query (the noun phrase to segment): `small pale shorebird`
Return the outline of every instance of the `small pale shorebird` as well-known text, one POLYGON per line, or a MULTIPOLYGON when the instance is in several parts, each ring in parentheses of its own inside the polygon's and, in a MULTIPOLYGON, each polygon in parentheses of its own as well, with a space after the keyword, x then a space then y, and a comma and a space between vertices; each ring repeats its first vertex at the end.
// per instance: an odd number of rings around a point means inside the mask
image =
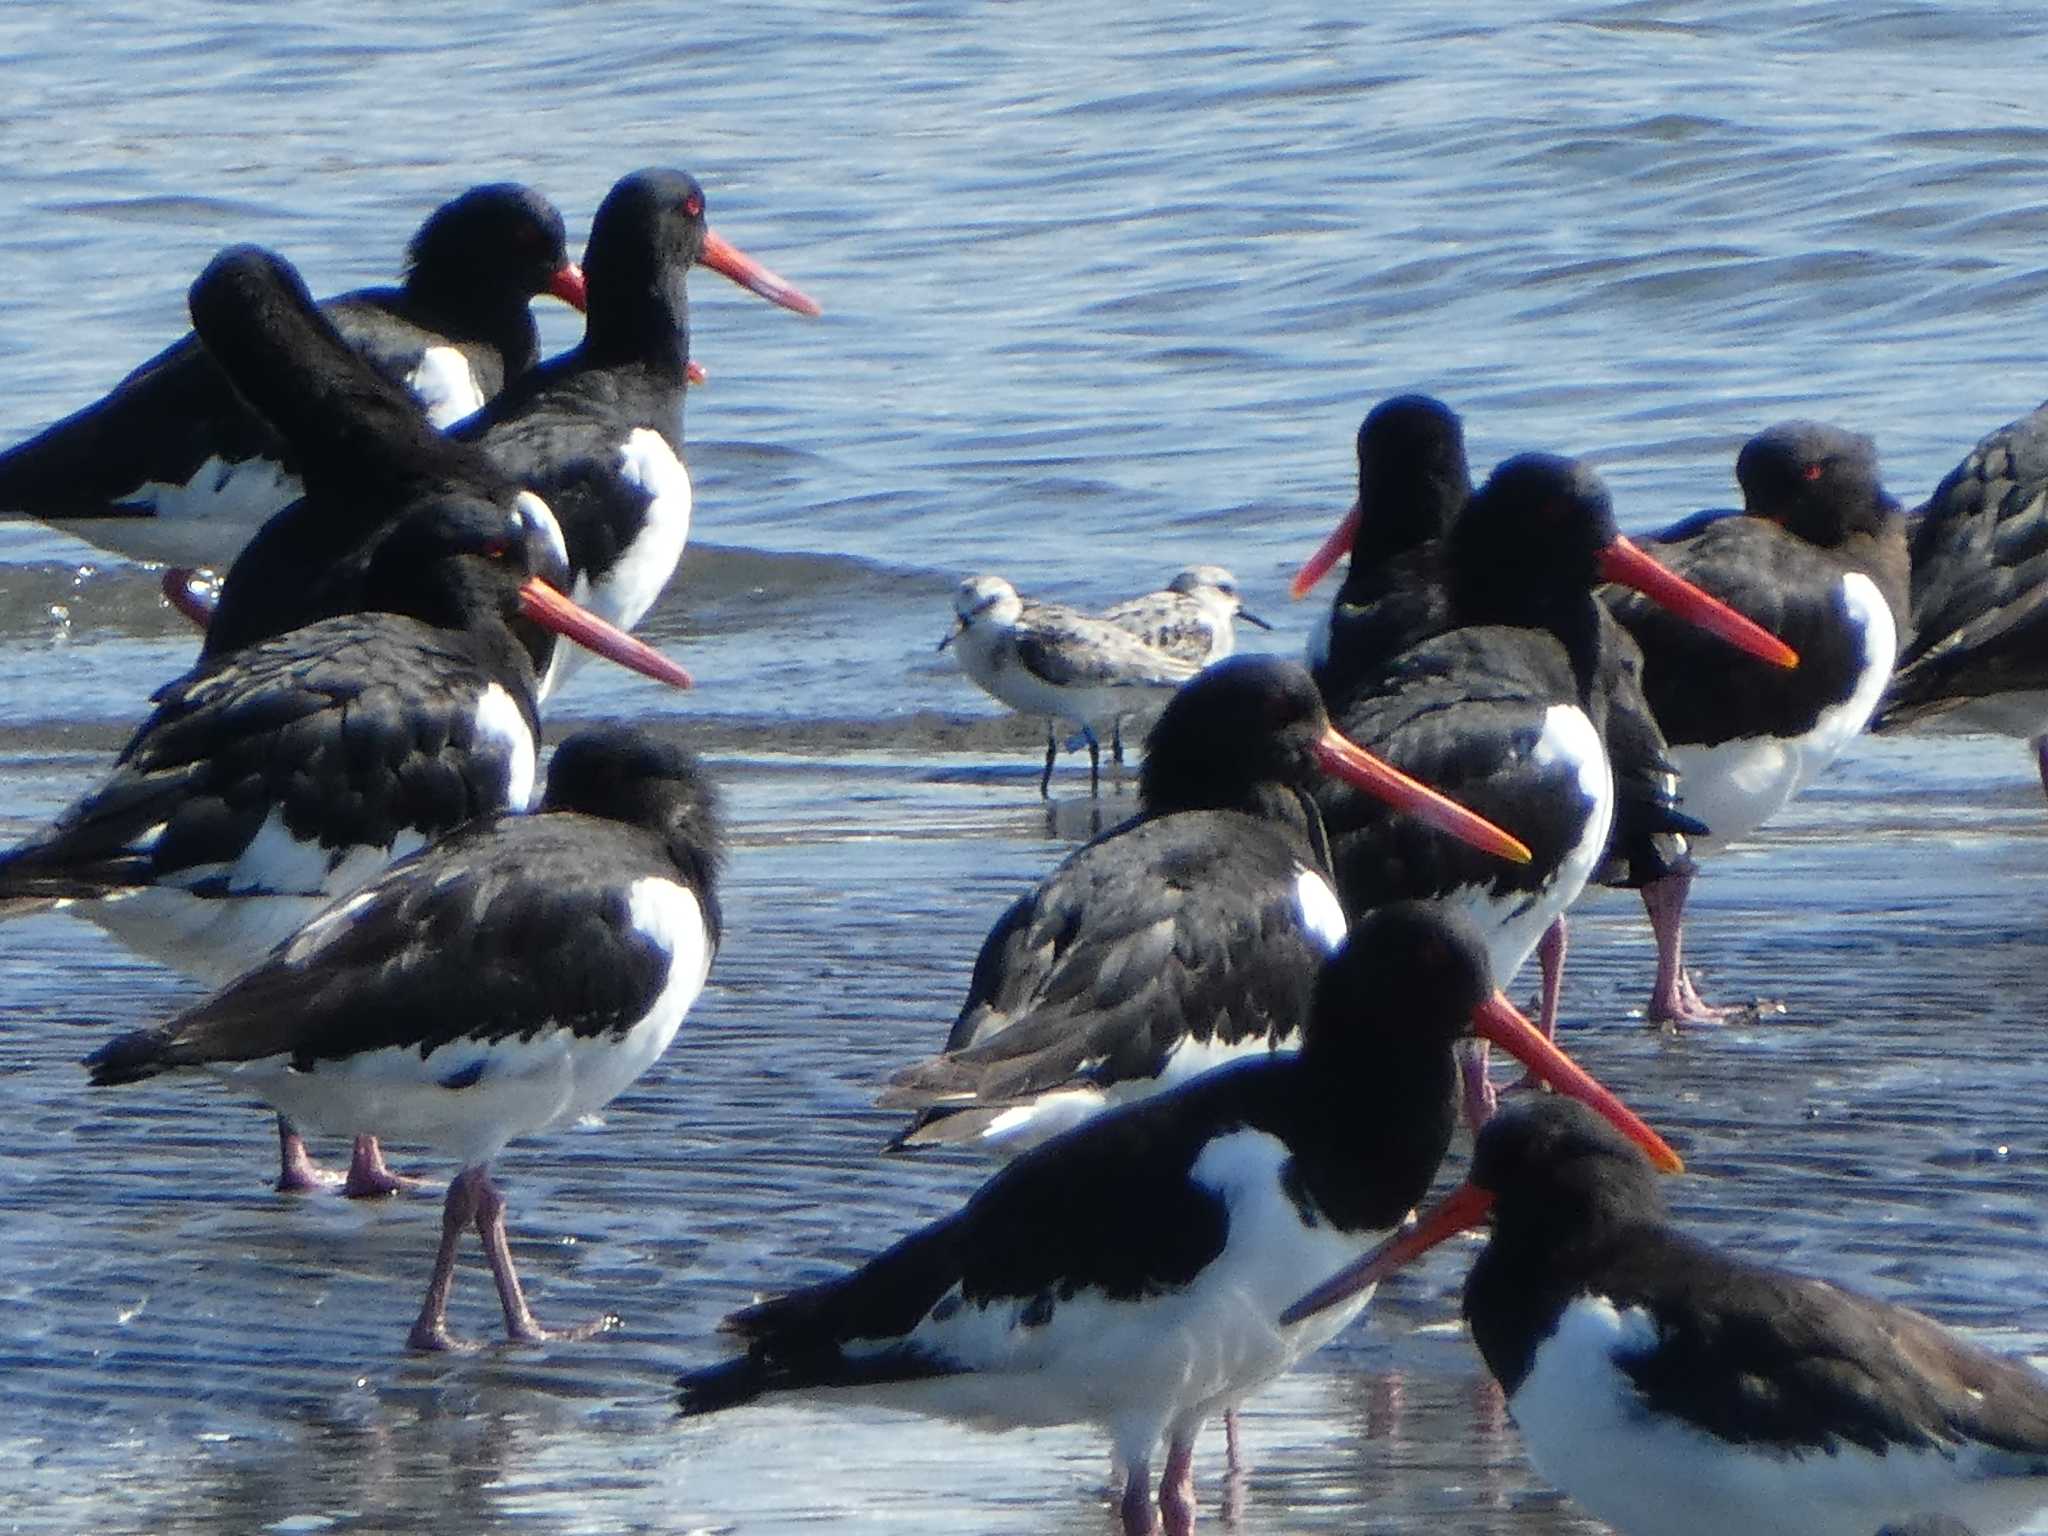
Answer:
POLYGON ((1224 566, 1201 564, 1184 568, 1162 589, 1109 606, 1101 616, 1164 652, 1203 667, 1230 656, 1235 649, 1235 623, 1241 621, 1262 629, 1271 629, 1270 623, 1245 609, 1236 579, 1224 566))
POLYGON ((1018 712, 1047 719, 1047 748, 1040 794, 1047 796, 1058 749, 1057 721, 1070 720, 1082 726, 1091 756, 1091 794, 1099 794, 1099 724, 1108 723, 1115 731, 1122 718, 1160 703, 1200 668, 1196 662, 1161 651, 1115 623, 1060 605, 1024 601, 1009 580, 986 574, 963 581, 955 597, 956 628, 939 643, 940 650, 953 645, 965 673, 984 691, 1018 712))

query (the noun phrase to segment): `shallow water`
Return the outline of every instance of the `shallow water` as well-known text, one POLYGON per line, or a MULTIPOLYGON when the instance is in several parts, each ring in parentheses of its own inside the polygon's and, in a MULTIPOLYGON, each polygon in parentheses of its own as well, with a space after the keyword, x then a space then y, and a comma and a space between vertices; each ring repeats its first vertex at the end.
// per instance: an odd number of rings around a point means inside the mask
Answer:
MULTIPOLYGON (((675 9, 628 3, 537 13, 487 2, 446 18, 383 2, 292 22, 192 5, 6 8, 1 207, 0 432, 16 437, 83 402, 182 328, 182 286, 226 239, 276 243, 325 291, 384 279, 422 210, 467 182, 516 176, 549 191, 578 232, 612 178, 640 163, 682 163, 706 181, 715 228, 825 301, 812 325, 699 276, 693 342, 714 376, 688 407, 698 540, 650 630, 699 676, 689 697, 588 667, 561 701, 565 719, 641 715, 700 742, 728 782, 738 838, 714 983, 668 1058, 595 1125, 514 1145, 502 1161, 520 1259, 545 1319, 619 1313, 623 1328, 588 1344, 421 1362, 400 1349, 438 1226, 432 1192, 369 1207, 268 1193, 269 1122, 203 1082, 88 1093, 74 1060, 113 1030, 162 1017, 198 991, 55 915, 0 928, 8 1004, 0 1091, 17 1149, 0 1167, 9 1386, 0 1408, 0 1526, 26 1530, 792 1530, 830 1523, 906 1529, 1102 1532, 1102 1448, 1084 1431, 989 1437, 884 1415, 769 1409, 684 1425, 670 1415, 670 1378, 713 1353, 716 1319, 760 1290, 824 1274, 956 1203, 983 1168, 874 1156, 894 1121, 867 1107, 886 1072, 940 1040, 987 924, 1091 825, 1071 762, 1042 808, 1033 729, 1000 717, 935 649, 959 575, 992 567, 1047 595, 1105 602, 1202 558, 1229 563, 1292 652, 1311 606, 1284 612, 1284 578, 1350 497, 1352 429, 1374 398, 1427 386, 1465 411, 1476 464, 1534 445, 1593 453, 1637 529, 1726 498, 1741 438, 1784 414, 1820 414, 1876 433, 1895 489, 1916 500, 1977 436, 2048 393, 2032 312, 2043 292, 2046 20, 1989 4, 1382 8, 1369 20, 1287 3, 1244 23, 1077 6, 675 9)), ((1782 820, 1699 882, 1692 954, 1712 995, 1784 998, 1788 1012, 1755 1027, 1666 1038, 1639 1025, 1651 953, 1633 897, 1597 896, 1575 924, 1565 1007, 1577 1049, 1689 1154, 1675 1202, 1711 1236, 1914 1303, 2012 1350, 2048 1347, 2039 1195, 2048 1158, 2048 1073, 2036 1051, 2048 821, 2020 746, 1970 740, 1862 742, 1782 820)), ((1244 1530, 1592 1530, 1530 1472, 1455 1318, 1456 1253, 1388 1289, 1361 1326, 1253 1403, 1244 1530)), ((100 766, 192 645, 144 570, 27 523, 0 524, 0 832, 37 825, 100 766)), ((457 1325, 486 1333, 496 1312, 477 1268, 458 1283, 457 1325)), ((1216 1510, 1221 1446, 1204 1446, 1201 1497, 1216 1510)))

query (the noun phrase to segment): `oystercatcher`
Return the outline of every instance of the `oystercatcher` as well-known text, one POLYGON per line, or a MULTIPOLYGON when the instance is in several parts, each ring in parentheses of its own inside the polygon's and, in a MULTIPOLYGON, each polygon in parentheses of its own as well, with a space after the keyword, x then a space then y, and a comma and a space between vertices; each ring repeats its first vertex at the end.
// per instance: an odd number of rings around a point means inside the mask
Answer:
MULTIPOLYGON (((1443 536, 1472 496, 1461 420, 1443 401, 1421 394, 1391 397, 1369 411, 1357 432, 1358 495, 1337 527, 1299 571, 1290 591, 1303 597, 1347 551, 1350 561, 1325 626, 1312 638, 1310 658, 1326 700, 1334 710, 1377 686, 1395 657, 1466 622, 1453 616, 1443 565, 1443 536)), ((1640 649, 1603 614, 1588 715, 1599 720, 1616 787, 1607 858, 1594 877, 1607 883, 1637 885, 1675 869, 1687 857, 1683 834, 1702 829, 1675 810, 1676 776, 1641 687, 1640 649)), ((1540 1024, 1554 1033, 1565 947, 1565 919, 1560 913, 1537 943, 1543 972, 1540 1024)))
POLYGON ((1270 623, 1245 609, 1235 576, 1221 565, 1199 564, 1178 571, 1165 588, 1109 606, 1100 615, 1164 653, 1204 666, 1232 655, 1235 648, 1235 624, 1241 622, 1270 631, 1270 623))
MULTIPOLYGON (((1616 593, 1610 607, 1642 647, 1644 689, 1680 775, 1680 809, 1710 830, 1692 841, 1692 853, 1709 853, 1754 831, 1802 788, 1868 723, 1891 676, 1907 594, 1907 552, 1901 508, 1881 487, 1874 444, 1866 437, 1812 421, 1774 425, 1744 444, 1735 470, 1744 495, 1744 515, 1695 520, 1648 544, 1674 570, 1783 638, 1803 659, 1793 672, 1732 656, 1636 597, 1616 593)), ((1688 865, 1641 887, 1660 955, 1648 1017, 1661 1022, 1712 1023, 1733 1011, 1706 1005, 1683 968, 1683 909, 1693 876, 1688 865)))
MULTIPOLYGON (((0 456, 0 507, 53 519, 88 519, 80 535, 132 557, 204 562, 233 553, 256 525, 300 494, 288 454, 265 423, 241 404, 196 337, 188 336, 140 367, 102 399, 0 456)), ((360 290, 326 301, 322 310, 346 341, 388 378, 414 391, 437 427, 470 414, 536 360, 537 334, 528 304, 543 292, 583 306, 582 272, 567 258, 561 216, 547 199, 524 186, 495 184, 474 188, 436 210, 412 239, 401 286, 360 290)))
MULTIPOLYGON (((682 455, 682 414, 690 349, 685 279, 692 264, 709 267, 779 306, 813 317, 821 312, 816 302, 708 229, 704 191, 682 171, 648 168, 618 180, 597 210, 585 254, 588 303, 585 336, 578 346, 530 371, 457 429, 456 435, 477 443, 505 470, 548 502, 562 526, 569 554, 573 598, 621 629, 632 629, 652 606, 674 572, 688 535, 693 495, 682 455)), ((544 693, 559 684, 557 669, 574 664, 567 651, 557 647, 553 667, 542 668, 544 693)))
POLYGON ((1928 724, 1947 730, 1982 731, 2026 738, 2034 751, 2044 790, 2048 792, 2048 619, 2048 406, 1987 436, 1946 476, 1923 507, 1910 516, 1911 633, 1873 728, 1880 732, 1928 724))
POLYGON ((1127 1473, 1120 1511, 1127 1533, 1155 1530, 1150 1473, 1161 1440, 1168 1446, 1158 1499, 1169 1532, 1193 1526, 1192 1451, 1199 1427, 1336 1334, 1366 1299, 1292 1329, 1273 1322, 1306 1273, 1326 1272, 1404 1218, 1445 1154, 1454 1123, 1452 1041, 1472 1028, 1501 1041, 1565 1091, 1596 1097, 1607 1113, 1674 1165, 1669 1148, 1534 1031, 1490 986, 1483 944, 1459 916, 1405 903, 1371 914, 1322 969, 1300 1052, 1251 1058, 1098 1118, 1008 1164, 956 1214, 908 1237, 858 1271, 738 1312, 724 1326, 746 1342, 744 1355, 682 1378, 682 1411, 705 1414, 774 1393, 832 1393, 997 1428, 1084 1422, 1103 1428, 1127 1473))
POLYGON ((1467 1278, 1463 1310, 1480 1353, 1501 1386, 1535 1468, 1623 1536, 1860 1536, 1916 1518, 1958 1520, 1986 1534, 2013 1530, 2048 1503, 2048 1376, 1961 1339, 1919 1313, 1804 1276, 1734 1259, 1672 1228, 1654 1170, 1601 1120, 1570 1101, 1537 1095, 1494 1118, 1479 1137, 1469 1181, 1405 1233, 1284 1311, 1289 1325, 1312 1325, 1322 1307, 1348 1307, 1395 1267, 1492 1212, 1493 1236, 1467 1278))
POLYGON ((1150 734, 1140 778, 1140 813, 1081 849, 1005 912, 985 941, 944 1054, 898 1073, 882 1104, 927 1111, 896 1145, 968 1141, 1004 1152, 1035 1144, 1110 1106, 1165 1089, 1225 1060, 1297 1046, 1317 966, 1346 932, 1311 784, 1329 774, 1502 857, 1527 857, 1518 842, 1355 748, 1332 730, 1312 681, 1297 663, 1245 655, 1213 664, 1173 697, 1150 734))
MULTIPOLYGON (((322 314, 288 260, 257 247, 240 245, 220 252, 194 282, 189 298, 194 327, 222 374, 287 447, 304 483, 304 497, 268 520, 245 545, 214 594, 205 625, 202 659, 212 659, 318 621, 370 607, 364 575, 380 540, 423 504, 450 494, 486 499, 552 533, 557 563, 567 558, 550 510, 474 445, 449 439, 422 419, 409 397, 352 350, 322 314)), ((197 608, 192 573, 175 568, 164 575, 166 595, 183 610, 197 608)))
MULTIPOLYGON (((1776 639, 1658 565, 1617 532, 1607 491, 1595 472, 1566 458, 1528 453, 1500 464, 1446 534, 1442 564, 1453 628, 1404 651, 1331 711, 1344 734, 1510 830, 1530 846, 1535 859, 1523 867, 1475 860, 1464 850, 1340 790, 1321 789, 1344 910, 1353 916, 1396 896, 1447 898, 1478 917, 1497 975, 1508 980, 1597 869, 1609 844, 1616 790, 1603 738, 1615 635, 1592 593, 1600 579, 1627 581, 1731 643, 1787 664, 1797 659, 1776 639)), ((1472 1109, 1483 1115, 1488 1097, 1474 1065, 1472 1109)))
POLYGON ((447 1193, 439 1254, 409 1345, 427 1351, 459 1347, 444 1317, 462 1231, 474 1223, 496 1282, 509 1338, 522 1343, 572 1335, 542 1329, 525 1301, 506 1239, 503 1198, 490 1179, 489 1162, 512 1137, 575 1120, 609 1103, 665 1052, 704 984, 721 932, 714 882, 722 854, 714 788, 691 754, 621 726, 571 736, 553 755, 544 801, 532 816, 508 810, 460 829, 323 913, 256 968, 166 1024, 119 1037, 86 1059, 95 1085, 126 1083, 178 1069, 203 1068, 260 1096, 294 1121, 339 1132, 366 1130, 443 1149, 463 1164, 447 1193))
MULTIPOLYGON (((526 807, 534 779, 537 736, 531 660, 510 626, 523 617, 666 682, 688 684, 682 668, 566 601, 534 568, 560 579, 547 533, 487 502, 452 496, 428 504, 384 539, 366 579, 375 610, 329 619, 204 664, 164 688, 104 784, 72 805, 51 828, 0 858, 0 898, 64 902, 146 956, 212 982, 237 974, 327 906, 426 842, 481 814, 526 807)), ((318 1182, 291 1127, 282 1125, 282 1189, 304 1189, 318 1182)), ((377 1193, 390 1177, 360 1148, 350 1192, 377 1193)))
POLYGON ((1438 398, 1417 394, 1392 397, 1376 405, 1361 422, 1356 439, 1358 494, 1336 527, 1298 572, 1289 589, 1295 599, 1303 598, 1342 557, 1351 557, 1325 625, 1311 636, 1309 660, 1327 701, 1339 701, 1371 679, 1391 656, 1452 625, 1441 572, 1441 540, 1472 494, 1461 418, 1438 398))
POLYGON ((1069 719, 1080 724, 1091 756, 1091 794, 1099 794, 1099 726, 1111 724, 1119 746, 1121 718, 1157 705, 1200 669, 1195 662, 1158 650, 1122 626, 1062 605, 1024 601, 1010 582, 991 574, 963 580, 955 597, 956 626, 939 643, 939 650, 952 646, 970 680, 1010 709, 1047 720, 1047 745, 1040 794, 1046 798, 1058 748, 1057 721, 1069 719))

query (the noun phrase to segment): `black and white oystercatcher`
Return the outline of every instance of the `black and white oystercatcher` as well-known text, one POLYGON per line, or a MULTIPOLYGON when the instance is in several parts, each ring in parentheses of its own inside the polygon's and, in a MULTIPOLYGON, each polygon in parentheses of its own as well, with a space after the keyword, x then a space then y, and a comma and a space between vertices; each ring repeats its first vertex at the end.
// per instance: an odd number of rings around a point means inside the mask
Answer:
POLYGON ((1493 1234, 1464 1287, 1464 1314, 1538 1470, 1622 1536, 1866 1536, 1884 1526, 1939 1532, 1955 1520, 1987 1535, 2014 1530, 2048 1503, 2048 1376, 1960 1339, 1921 1314, 1814 1279, 1734 1259, 1672 1228, 1654 1170, 1601 1120, 1569 1101, 1538 1095, 1501 1113, 1481 1132, 1468 1182, 1404 1233, 1289 1308, 1282 1320, 1313 1322, 1318 1306, 1341 1306, 1422 1251, 1493 1214, 1493 1234))
MULTIPOLYGON (((298 497, 298 484, 275 435, 237 399, 197 338, 189 335, 129 375, 107 396, 0 456, 0 509, 53 519, 81 536, 132 557, 203 563, 225 561, 263 520, 298 497)), ((525 186, 495 184, 474 188, 436 210, 412 239, 401 286, 360 290, 326 301, 323 311, 342 336, 386 377, 412 390, 436 427, 469 415, 535 361, 539 341, 528 303, 545 292, 582 307, 582 273, 567 257, 561 216, 548 200, 525 186)))
MULTIPOLYGON (((1599 867, 1609 845, 1616 791, 1604 740, 1612 646, 1621 641, 1592 592, 1601 579, 1626 581, 1715 635, 1720 649, 1745 648, 1783 665, 1797 660, 1779 641, 1651 560, 1617 531, 1607 491, 1595 472, 1567 458, 1527 453, 1502 463, 1457 518, 1445 538, 1441 562, 1453 627, 1400 653, 1331 708, 1332 719, 1348 737, 1516 834, 1533 850, 1534 861, 1518 867, 1485 860, 1423 828, 1399 821, 1341 788, 1322 791, 1341 899, 1353 917, 1391 898, 1442 898, 1472 913, 1486 934, 1495 974, 1507 982, 1599 867)), ((1555 997, 1546 991, 1544 1027, 1555 997)), ((1475 1112, 1484 1090, 1474 1078, 1475 1112)))
MULTIPOLYGON (((1802 658, 1796 671, 1733 655, 1632 594, 1612 594, 1611 609, 1643 649, 1643 687, 1679 773, 1680 808, 1710 831, 1691 840, 1695 856, 1749 835, 1811 781, 1869 721, 1892 673, 1907 590, 1907 553, 1902 512, 1880 483, 1875 447, 1869 438, 1820 423, 1795 420, 1772 427, 1744 444, 1735 470, 1744 494, 1744 514, 1689 522, 1646 546, 1671 568, 1786 641, 1802 658)), ((1659 1022, 1712 1023, 1728 1014, 1702 1000, 1682 965, 1683 913, 1693 874, 1689 866, 1641 887, 1660 955, 1648 1016, 1659 1022)))
POLYGON ((1356 435, 1357 495, 1330 535, 1300 569, 1289 588, 1296 600, 1306 595, 1341 558, 1350 560, 1325 625, 1311 637, 1310 663, 1327 700, 1339 701, 1376 674, 1388 658, 1451 625, 1441 566, 1441 540, 1472 494, 1461 418, 1439 399, 1421 394, 1392 397, 1379 403, 1363 419, 1356 435))
POLYGON ((682 1411, 705 1414, 776 1393, 832 1394, 998 1428, 1071 1423, 1100 1425, 1127 1472, 1120 1513, 1127 1534, 1156 1530, 1151 1476, 1159 1444, 1166 1443, 1158 1506, 1175 1536, 1193 1526, 1192 1450, 1200 1427, 1335 1335, 1368 1298, 1291 1328, 1274 1321, 1308 1274, 1330 1272, 1404 1219, 1444 1156, 1455 1122, 1452 1041, 1472 1028, 1500 1041, 1564 1091, 1585 1095, 1675 1166, 1660 1140, 1535 1032, 1490 986, 1483 946, 1464 920, 1423 905, 1398 905, 1370 915, 1322 969, 1301 1051, 1249 1059, 1102 1116, 1028 1153, 996 1175, 958 1213, 904 1239, 858 1271, 737 1312, 724 1326, 746 1342, 744 1355, 682 1378, 682 1411))
MULTIPOLYGON (((367 578, 378 610, 329 619, 204 664, 155 695, 155 710, 122 751, 110 776, 42 833, 0 858, 0 900, 62 902, 146 956, 212 982, 238 974, 325 907, 419 847, 476 816, 527 806, 535 775, 537 734, 531 659, 511 626, 521 620, 553 629, 664 682, 688 685, 676 663, 580 610, 533 570, 555 575, 551 535, 489 503, 453 497, 430 504, 384 539, 367 578)), ((281 1188, 304 1188, 317 1179, 287 1126, 281 1188)))
MULTIPOLYGON (((544 530, 555 527, 551 511, 476 446, 449 438, 424 421, 410 397, 360 357, 325 318, 288 260, 260 248, 242 245, 221 251, 196 279, 189 295, 193 323, 216 365, 287 448, 303 479, 304 496, 269 519, 240 551, 214 596, 200 655, 209 660, 325 619, 376 606, 364 578, 380 540, 422 506, 450 495, 488 501, 544 530)), ((165 574, 165 591, 175 604, 191 589, 191 573, 174 569, 165 574)), ((552 635, 546 647, 530 644, 539 665, 552 648, 552 635)), ((556 531, 556 560, 567 561, 556 531)))
POLYGON ((459 1346, 445 1319, 457 1248, 467 1226, 475 1225, 496 1283, 509 1338, 522 1343, 566 1335, 543 1330, 529 1309, 514 1269, 490 1161, 511 1138, 589 1115, 618 1095, 664 1053, 704 983, 721 934, 714 882, 722 853, 714 789, 691 754, 621 726, 574 735, 553 755, 544 802, 534 815, 506 812, 459 830, 318 917, 261 965, 164 1025, 119 1037, 87 1059, 95 1085, 127 1083, 176 1069, 203 1068, 263 1098, 299 1124, 429 1143, 458 1157, 463 1167, 448 1189, 438 1259, 408 1343, 426 1351, 459 1346))
POLYGON ((1005 1151, 1034 1144, 1114 1104, 1159 1091, 1229 1059, 1298 1045, 1317 966, 1346 933, 1311 785, 1329 774, 1504 858, 1527 857, 1518 842, 1360 751, 1332 730, 1312 681, 1297 663, 1248 655, 1215 663, 1175 695, 1150 733, 1140 779, 1141 813, 1082 848, 1005 912, 985 941, 944 1054, 898 1073, 882 1104, 927 1111, 898 1143, 966 1142, 1005 1151))
POLYGON ((2030 743, 2044 790, 2048 792, 2048 405, 1986 437, 1946 476, 1923 507, 1909 516, 1911 633, 1873 728, 1880 731, 1925 727, 2016 736, 2030 743))
MULTIPOLYGON (((1454 617, 1444 565, 1444 535, 1472 497, 1461 419, 1442 401, 1420 394, 1393 397, 1373 407, 1357 435, 1358 496, 1341 521, 1295 577, 1292 594, 1303 597, 1347 551, 1349 563, 1325 625, 1311 640, 1311 658, 1319 686, 1333 710, 1376 688, 1399 655, 1468 621, 1454 617)), ((1609 619, 1603 619, 1585 703, 1591 720, 1599 720, 1616 790, 1606 857, 1595 878, 1634 886, 1668 873, 1687 858, 1683 834, 1702 829, 1676 811, 1676 773, 1641 687, 1640 648, 1609 619)), ((1565 920, 1560 914, 1537 943, 1543 970, 1541 1022, 1547 1033, 1555 1027, 1565 946, 1565 920)))
MULTIPOLYGON (((584 265, 587 287, 586 330, 580 345, 530 371, 456 432, 483 447, 499 466, 545 499, 562 526, 569 557, 573 598, 621 629, 633 629, 666 587, 686 544, 692 512, 692 486, 682 458, 682 420, 690 344, 685 284, 692 265, 707 267, 780 306, 811 317, 821 312, 814 300, 713 233, 706 224, 706 195, 695 180, 681 171, 648 168, 616 182, 594 217, 584 265)), ((573 663, 571 653, 558 647, 554 669, 541 669, 544 694, 560 681, 550 672, 573 663)))

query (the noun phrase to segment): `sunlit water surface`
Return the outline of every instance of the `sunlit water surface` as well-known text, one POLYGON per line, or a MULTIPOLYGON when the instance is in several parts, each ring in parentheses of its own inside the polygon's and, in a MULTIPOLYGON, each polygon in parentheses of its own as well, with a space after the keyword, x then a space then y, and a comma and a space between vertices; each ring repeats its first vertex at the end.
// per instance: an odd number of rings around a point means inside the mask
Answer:
MULTIPOLYGON (((1080 5, 414 7, 374 1, 296 19, 189 4, 4 9, 0 428, 9 440, 82 403, 181 329, 184 284, 229 239, 276 244, 324 291, 386 279, 422 210, 471 181, 518 177, 554 195, 578 235, 609 182, 639 164, 682 164, 706 182, 715 228, 825 300, 809 324, 700 275, 693 346, 714 377, 688 406, 698 541, 650 630, 699 676, 687 697, 592 666, 563 699, 565 717, 639 716, 700 743, 726 782, 735 820, 725 953, 675 1049, 596 1124, 514 1145, 501 1161, 521 1261, 543 1318, 623 1317, 597 1342, 424 1361, 400 1348, 439 1226, 436 1190, 374 1206, 269 1193, 269 1121, 205 1082, 88 1092, 75 1058, 114 1030, 164 1017, 198 991, 57 915, 0 928, 5 1117, 0 1526, 24 1530, 796 1530, 1103 1532, 1104 1450, 1083 1430, 992 1437, 875 1413, 764 1409, 686 1425, 672 1417, 673 1374, 716 1353, 716 1320, 761 1290, 826 1274, 956 1204, 983 1167, 875 1155, 894 1123, 868 1106, 888 1070, 938 1044, 994 915, 1091 827, 1078 769, 1040 806, 1033 729, 1002 718, 935 650, 960 575, 998 568, 1029 589, 1093 603, 1149 587, 1192 558, 1228 563, 1291 652, 1308 629, 1283 580, 1350 498, 1352 429, 1374 398, 1426 386, 1464 410, 1477 465, 1539 445, 1595 456, 1633 529, 1729 499, 1734 448, 1770 420, 1808 413, 1874 432, 1900 496, 1915 501, 1977 436, 2048 394, 2036 312, 2047 290, 2048 20, 1994 4, 1266 7, 1259 21, 1080 5)), ((2038 1054, 2048 825, 2027 756, 2012 742, 1861 742, 1790 814, 1699 882, 1692 952, 1711 994, 1785 1000, 1761 1026, 1667 1038, 1640 1025, 1651 951, 1635 899, 1601 894, 1575 924, 1566 1002, 1572 1045, 1688 1152, 1675 1204, 1712 1238, 1907 1300, 2014 1351, 2048 1343, 2040 1196, 2048 1161, 2048 1071, 2038 1054)), ((1252 1404, 1244 1531, 1592 1530, 1530 1471, 1455 1317, 1457 1250, 1388 1288, 1361 1326, 1252 1404)), ((27 523, 0 524, 0 831, 26 832, 87 783, 193 645, 144 570, 27 523)), ((457 1324, 490 1332, 488 1281, 464 1268, 457 1324)), ((1220 1505, 1220 1442, 1201 1463, 1204 1509, 1220 1505)))

